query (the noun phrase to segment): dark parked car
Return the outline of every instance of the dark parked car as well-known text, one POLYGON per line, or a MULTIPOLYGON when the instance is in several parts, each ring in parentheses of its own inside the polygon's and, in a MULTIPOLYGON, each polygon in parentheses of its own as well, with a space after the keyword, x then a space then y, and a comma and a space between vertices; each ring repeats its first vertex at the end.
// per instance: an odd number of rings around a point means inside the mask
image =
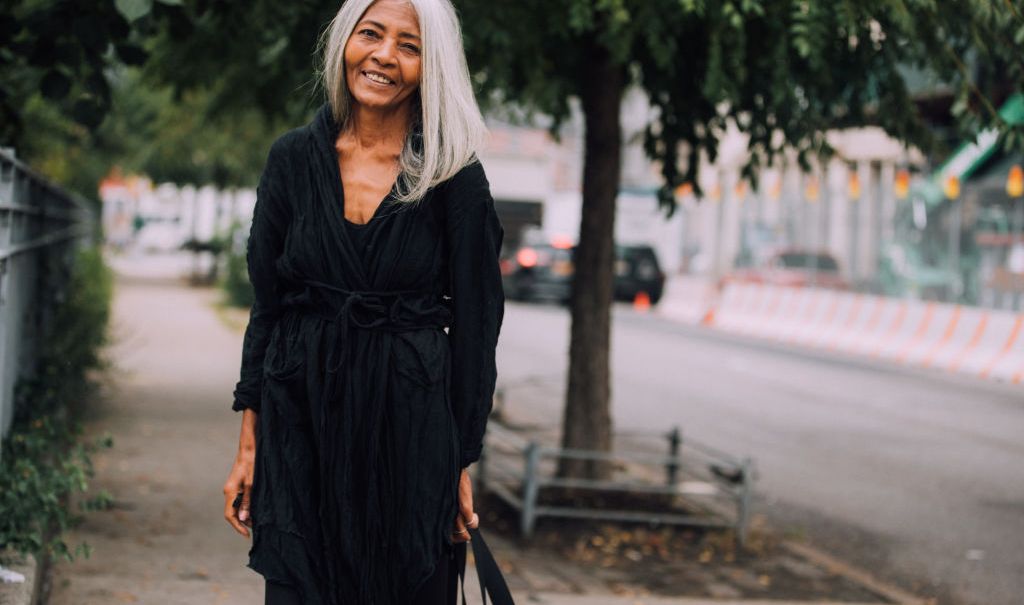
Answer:
POLYGON ((569 297, 573 272, 572 253, 572 246, 558 241, 547 243, 537 243, 521 246, 510 256, 501 260, 501 269, 505 294, 508 299, 525 301, 542 299, 566 302, 569 297))
POLYGON ((651 304, 657 304, 661 297, 664 289, 665 275, 661 268, 656 254, 653 248, 647 245, 616 245, 616 259, 614 285, 614 297, 618 300, 633 301, 639 292, 643 291, 647 293, 651 304))
MULTIPOLYGON (((575 247, 565 241, 555 241, 523 245, 501 261, 501 266, 506 297, 512 300, 553 300, 564 303, 569 299, 574 268, 573 260, 575 247)), ((614 299, 632 301, 640 291, 646 292, 652 304, 657 304, 663 293, 665 276, 660 267, 655 251, 648 245, 615 245, 616 258, 614 272, 614 299)))

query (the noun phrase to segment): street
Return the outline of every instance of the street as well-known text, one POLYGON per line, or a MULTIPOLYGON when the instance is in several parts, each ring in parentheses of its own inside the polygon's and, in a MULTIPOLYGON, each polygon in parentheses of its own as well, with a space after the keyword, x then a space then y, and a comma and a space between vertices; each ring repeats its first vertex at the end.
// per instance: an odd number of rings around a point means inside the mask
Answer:
MULTIPOLYGON (((736 454, 754 456, 759 474, 757 510, 784 527, 884 578, 956 602, 990 605, 1019 605, 1024 587, 1024 441, 1024 390, 996 384, 931 376, 922 372, 882 371, 862 364, 839 363, 804 353, 792 354, 671 322, 652 314, 638 314, 626 305, 617 305, 613 322, 613 415, 617 429, 661 430, 678 423, 685 436, 736 454)), ((508 303, 499 349, 499 385, 505 385, 507 406, 549 423, 559 423, 565 383, 569 330, 568 311, 557 306, 508 303)))

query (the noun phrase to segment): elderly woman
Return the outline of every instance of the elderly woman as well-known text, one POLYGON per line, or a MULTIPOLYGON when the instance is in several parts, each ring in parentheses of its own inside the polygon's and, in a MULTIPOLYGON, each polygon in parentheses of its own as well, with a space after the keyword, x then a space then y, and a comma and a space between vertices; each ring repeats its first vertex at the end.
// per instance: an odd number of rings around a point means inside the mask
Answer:
POLYGON ((495 350, 505 305, 498 260, 503 234, 484 171, 475 155, 486 130, 472 91, 456 14, 448 0, 347 0, 326 31, 323 78, 328 99, 309 124, 285 133, 273 143, 259 184, 246 257, 255 297, 243 345, 241 368, 232 409, 243 412, 239 450, 225 487, 225 516, 237 531, 252 538, 248 566, 267 579, 267 603, 345 605, 450 604, 456 602, 456 560, 464 560, 469 530, 478 524, 467 467, 478 460, 496 379, 495 350))

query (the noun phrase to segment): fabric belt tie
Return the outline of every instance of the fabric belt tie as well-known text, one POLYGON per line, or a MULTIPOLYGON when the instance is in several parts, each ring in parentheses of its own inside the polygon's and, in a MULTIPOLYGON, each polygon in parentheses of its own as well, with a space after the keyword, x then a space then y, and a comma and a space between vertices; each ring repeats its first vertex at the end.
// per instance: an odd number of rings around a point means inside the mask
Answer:
POLYGON ((349 326, 394 332, 445 327, 451 324, 450 307, 431 290, 407 290, 369 291, 349 290, 330 284, 313 280, 302 280, 306 287, 303 293, 285 300, 283 304, 321 317, 329 322, 327 344, 326 372, 333 375, 345 364, 349 326), (409 303, 427 303, 424 310, 409 303))

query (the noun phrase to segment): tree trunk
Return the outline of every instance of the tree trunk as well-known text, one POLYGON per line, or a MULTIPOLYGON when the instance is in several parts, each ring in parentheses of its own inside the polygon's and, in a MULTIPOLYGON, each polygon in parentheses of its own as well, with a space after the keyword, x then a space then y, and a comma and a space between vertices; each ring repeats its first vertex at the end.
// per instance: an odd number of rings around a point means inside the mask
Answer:
MULTIPOLYGON (((592 57, 582 72, 581 99, 585 120, 585 151, 583 172, 581 221, 570 306, 572 317, 569 372, 563 421, 562 447, 610 451, 612 444, 612 425, 610 411, 610 309, 613 291, 614 237, 615 208, 620 176, 621 150, 620 110, 626 76, 624 67, 616 65, 609 52, 595 40, 589 40, 587 56, 592 57)), ((561 458, 558 467, 558 477, 607 478, 612 471, 608 462, 561 458)))

